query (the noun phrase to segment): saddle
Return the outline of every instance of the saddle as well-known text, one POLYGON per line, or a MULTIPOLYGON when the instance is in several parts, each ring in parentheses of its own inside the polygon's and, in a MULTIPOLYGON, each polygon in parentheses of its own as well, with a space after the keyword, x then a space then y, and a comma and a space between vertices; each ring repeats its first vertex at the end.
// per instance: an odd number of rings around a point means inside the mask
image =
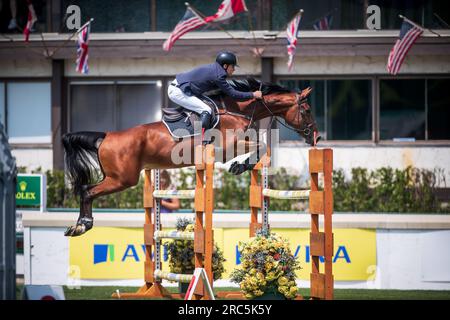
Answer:
MULTIPOLYGON (((194 136, 201 134, 201 131, 197 132, 194 132, 194 122, 201 122, 200 114, 186 109, 180 106, 176 106, 174 107, 166 107, 162 109, 162 121, 169 131, 173 137, 178 139, 187 137, 194 136)), ((211 111, 211 123, 209 129, 215 128, 219 122, 220 119, 219 110, 217 106, 211 98, 202 95, 201 100, 210 107, 211 111)))

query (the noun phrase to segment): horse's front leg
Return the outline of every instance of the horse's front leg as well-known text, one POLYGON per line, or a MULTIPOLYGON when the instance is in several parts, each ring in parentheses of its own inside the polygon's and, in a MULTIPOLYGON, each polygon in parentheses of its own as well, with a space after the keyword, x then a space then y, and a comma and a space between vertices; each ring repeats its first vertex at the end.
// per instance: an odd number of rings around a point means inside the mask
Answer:
MULTIPOLYGON (((250 150, 250 155, 245 159, 243 163, 241 163, 234 161, 229 168, 229 172, 235 175, 239 175, 247 171, 252 170, 255 166, 260 160, 262 155, 266 154, 267 148, 265 143, 261 142, 257 144, 252 143, 252 145, 248 144, 247 146, 250 150)), ((245 144, 250 142, 244 141, 238 141, 238 144, 241 143, 245 144)))

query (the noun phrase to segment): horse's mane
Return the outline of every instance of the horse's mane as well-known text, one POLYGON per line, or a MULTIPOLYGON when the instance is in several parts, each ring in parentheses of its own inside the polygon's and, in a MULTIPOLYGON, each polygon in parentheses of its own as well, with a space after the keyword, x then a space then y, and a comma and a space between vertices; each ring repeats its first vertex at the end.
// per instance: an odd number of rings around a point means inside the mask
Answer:
MULTIPOLYGON (((276 84, 266 82, 262 82, 262 87, 261 82, 251 77, 241 80, 226 80, 234 89, 238 91, 249 92, 260 90, 263 92, 263 95, 278 93, 289 93, 293 91, 289 89, 276 84)), ((225 94, 220 90, 216 90, 206 95, 210 96, 224 96, 225 94)))

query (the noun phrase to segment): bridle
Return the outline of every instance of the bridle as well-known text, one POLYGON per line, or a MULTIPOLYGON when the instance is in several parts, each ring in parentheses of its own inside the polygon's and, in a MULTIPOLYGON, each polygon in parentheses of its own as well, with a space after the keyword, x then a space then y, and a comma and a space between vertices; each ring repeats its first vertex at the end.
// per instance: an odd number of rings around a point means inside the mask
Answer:
MULTIPOLYGON (((264 99, 264 97, 262 97, 261 101, 263 105, 271 115, 272 119, 270 123, 268 129, 272 124, 274 120, 286 128, 292 131, 296 132, 301 135, 302 134, 302 132, 305 137, 309 137, 312 133, 311 126, 314 124, 312 123, 308 125, 303 125, 302 128, 298 129, 284 123, 279 120, 277 116, 273 113, 267 105, 264 99)), ((307 98, 300 99, 300 95, 298 93, 294 93, 296 94, 296 102, 298 106, 298 111, 296 115, 296 117, 299 123, 300 123, 300 119, 302 115, 305 115, 306 110, 301 108, 301 106, 305 103, 307 103, 307 98)), ((253 112, 254 114, 254 109, 253 112)), ((253 118, 253 113, 252 116, 253 118)))
MULTIPOLYGON (((280 121, 278 118, 267 105, 263 96, 260 100, 262 104, 266 109, 269 113, 272 119, 267 128, 268 129, 270 128, 274 120, 286 128, 299 134, 304 136, 305 138, 309 137, 312 133, 312 129, 313 123, 306 125, 305 124, 300 128, 295 128, 280 121)), ((233 115, 245 118, 245 119, 249 120, 249 124, 247 126, 246 131, 250 128, 255 124, 254 117, 255 112, 257 103, 254 104, 251 116, 246 115, 228 111, 225 104, 222 99, 222 106, 225 111, 219 115, 228 114, 233 115)), ((299 123, 300 123, 301 116, 306 114, 306 110, 301 107, 304 103, 307 103, 307 98, 303 98, 301 99, 299 94, 295 92, 296 98, 296 102, 298 106, 298 111, 296 117, 299 123)))

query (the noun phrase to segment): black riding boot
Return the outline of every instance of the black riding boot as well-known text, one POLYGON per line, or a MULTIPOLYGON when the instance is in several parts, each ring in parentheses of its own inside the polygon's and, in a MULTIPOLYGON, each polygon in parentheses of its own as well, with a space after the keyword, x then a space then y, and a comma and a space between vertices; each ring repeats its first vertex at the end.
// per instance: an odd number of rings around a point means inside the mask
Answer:
POLYGON ((205 133, 206 130, 210 128, 211 114, 208 112, 205 111, 201 113, 202 132, 202 137, 201 135, 203 145, 209 144, 211 142, 210 140, 206 140, 204 139, 205 133))

